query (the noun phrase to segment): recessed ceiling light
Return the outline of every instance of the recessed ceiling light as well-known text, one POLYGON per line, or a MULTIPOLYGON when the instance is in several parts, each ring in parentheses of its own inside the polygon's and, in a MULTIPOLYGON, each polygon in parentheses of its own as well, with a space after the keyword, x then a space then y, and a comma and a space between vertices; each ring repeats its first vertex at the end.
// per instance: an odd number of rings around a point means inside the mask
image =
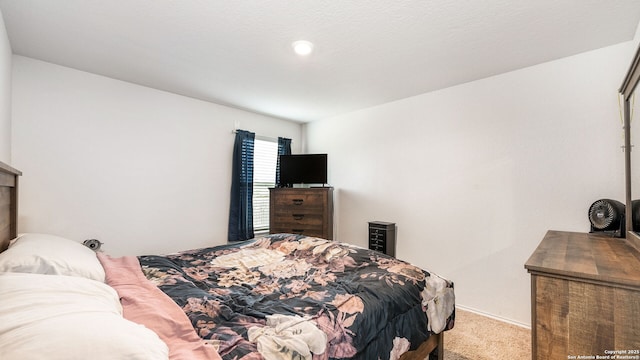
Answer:
POLYGON ((303 40, 299 40, 301 41, 296 41, 292 43, 292 46, 294 50, 298 55, 305 56, 309 55, 313 50, 314 45, 311 42, 303 40))

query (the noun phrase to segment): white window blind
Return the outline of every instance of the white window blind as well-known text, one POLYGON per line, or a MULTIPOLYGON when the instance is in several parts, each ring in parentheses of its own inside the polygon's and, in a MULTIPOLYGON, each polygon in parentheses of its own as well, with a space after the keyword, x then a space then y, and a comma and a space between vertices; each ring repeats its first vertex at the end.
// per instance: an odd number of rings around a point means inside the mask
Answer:
POLYGON ((275 174, 276 170, 278 146, 276 141, 272 141, 255 139, 254 144, 254 172, 253 195, 253 219, 254 231, 258 232, 263 231, 268 231, 269 227, 269 188, 275 187, 275 174))

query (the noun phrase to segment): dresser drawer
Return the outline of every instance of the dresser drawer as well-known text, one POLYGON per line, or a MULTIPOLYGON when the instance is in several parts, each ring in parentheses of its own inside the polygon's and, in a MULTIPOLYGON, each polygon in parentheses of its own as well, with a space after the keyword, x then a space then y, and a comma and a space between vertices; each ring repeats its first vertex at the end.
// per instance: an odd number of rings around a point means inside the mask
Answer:
POLYGON ((313 226, 322 227, 324 217, 322 213, 304 213, 276 212, 274 215, 275 226, 285 226, 287 227, 292 226, 313 226))
POLYGON ((373 240, 378 240, 385 241, 387 236, 387 230, 371 229, 370 230, 369 238, 373 240))
POLYGON ((298 234, 315 237, 326 238, 325 234, 322 229, 297 228, 287 228, 281 227, 283 228, 275 228, 271 230, 271 233, 283 233, 298 234))
POLYGON ((324 202, 324 194, 314 193, 286 193, 274 198, 274 204, 276 209, 281 210, 289 209, 293 211, 297 209, 317 209, 318 211, 322 211, 324 202))
POLYGON ((385 248, 384 244, 380 245, 376 244, 370 244, 369 249, 372 250, 382 252, 384 253, 386 249, 385 248))
POLYGON ((292 217, 299 218, 298 221, 309 217, 318 216, 322 217, 324 213, 323 208, 304 207, 280 207, 272 210, 274 215, 278 218, 283 217, 292 217))

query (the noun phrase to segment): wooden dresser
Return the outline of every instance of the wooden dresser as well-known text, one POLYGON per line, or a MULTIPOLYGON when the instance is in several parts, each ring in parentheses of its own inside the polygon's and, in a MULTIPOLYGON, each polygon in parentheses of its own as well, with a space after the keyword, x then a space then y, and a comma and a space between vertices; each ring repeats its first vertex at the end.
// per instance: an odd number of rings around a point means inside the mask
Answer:
POLYGON ((602 235, 571 232, 549 231, 524 266, 531 275, 532 337, 532 360, 594 358, 610 355, 616 350, 619 354, 640 356, 640 254, 623 240, 602 235))
POLYGON ((288 233, 301 234, 329 239, 333 239, 333 187, 323 187, 319 188, 270 188, 270 233, 288 233))

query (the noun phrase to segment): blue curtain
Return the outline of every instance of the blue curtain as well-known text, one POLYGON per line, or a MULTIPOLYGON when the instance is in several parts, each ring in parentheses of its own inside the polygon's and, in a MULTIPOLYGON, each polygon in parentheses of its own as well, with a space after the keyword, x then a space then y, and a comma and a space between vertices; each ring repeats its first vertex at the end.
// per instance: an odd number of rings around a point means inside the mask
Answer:
MULTIPOLYGON (((286 155, 290 155, 291 153, 291 139, 286 138, 278 137, 278 155, 286 155)), ((280 186, 280 160, 279 156, 278 156, 277 160, 276 171, 276 186, 280 186)))
POLYGON ((254 144, 255 134, 244 130, 236 130, 236 134, 233 154, 232 177, 230 211, 229 218, 228 241, 243 241, 254 237, 253 220, 253 196, 254 144))

